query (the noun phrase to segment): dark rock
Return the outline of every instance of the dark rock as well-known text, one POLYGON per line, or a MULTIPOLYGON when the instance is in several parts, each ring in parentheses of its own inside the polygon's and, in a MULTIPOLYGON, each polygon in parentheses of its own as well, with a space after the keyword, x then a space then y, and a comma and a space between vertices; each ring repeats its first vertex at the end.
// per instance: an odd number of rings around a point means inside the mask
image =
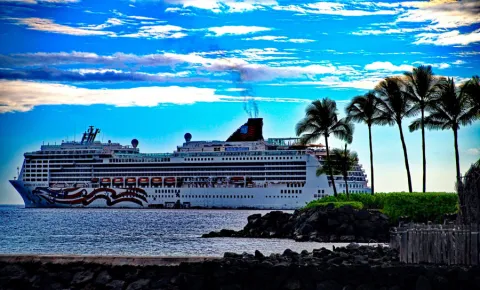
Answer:
POLYGON ((335 281, 331 280, 329 280, 327 281, 321 282, 316 285, 316 290, 341 290, 342 288, 342 286, 335 281))
POLYGON ((265 257, 260 251, 256 250, 254 255, 255 255, 256 258, 264 258, 265 257))
POLYGON ((346 246, 347 249, 356 250, 361 246, 357 243, 353 242, 346 246))
POLYGON ((366 210, 364 209, 360 209, 362 210, 358 210, 355 214, 355 217, 360 220, 366 220, 370 217, 370 213, 366 210))
POLYGON ((430 282, 426 277, 422 275, 423 276, 419 276, 416 282, 415 290, 431 290, 432 288, 430 282))
POLYGON ((113 289, 111 290, 118 289, 123 289, 125 282, 126 281, 118 280, 113 280, 106 285, 106 289, 113 289))
POLYGON ((150 282, 150 280, 148 279, 141 279, 136 281, 132 283, 131 283, 127 286, 126 290, 136 290, 145 289, 148 285, 150 282))
POLYGON ((95 279, 95 284, 100 285, 105 285, 109 282, 110 282, 112 278, 108 273, 106 270, 104 270, 99 273, 95 279))
POLYGON ((288 279, 283 288, 287 290, 295 290, 302 289, 300 281, 296 279, 288 279))
POLYGON ((26 275, 27 274, 26 272, 21 266, 17 265, 7 265, 0 270, 0 277, 5 277, 11 279, 23 279, 26 275))
POLYGON ((74 275, 72 279, 71 284, 75 285, 79 284, 83 284, 88 282, 92 280, 94 276, 94 274, 92 271, 88 270, 80 272, 78 272, 74 275))

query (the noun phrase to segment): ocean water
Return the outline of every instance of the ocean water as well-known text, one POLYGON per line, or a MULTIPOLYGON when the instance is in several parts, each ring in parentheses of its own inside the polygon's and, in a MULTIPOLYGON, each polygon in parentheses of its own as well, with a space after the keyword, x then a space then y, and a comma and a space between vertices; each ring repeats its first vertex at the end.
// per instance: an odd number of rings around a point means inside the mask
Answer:
POLYGON ((259 250, 265 254, 280 253, 289 248, 298 252, 304 249, 311 251, 315 248, 341 246, 346 244, 330 244, 311 242, 298 242, 282 239, 211 238, 207 239, 199 237, 204 233, 225 228, 239 230, 247 223, 247 216, 256 213, 265 213, 269 211, 253 210, 201 210, 89 209, 26 209, 20 206, 0 206, 0 254, 66 254, 89 255, 163 256, 222 256, 224 252, 249 253, 259 250))

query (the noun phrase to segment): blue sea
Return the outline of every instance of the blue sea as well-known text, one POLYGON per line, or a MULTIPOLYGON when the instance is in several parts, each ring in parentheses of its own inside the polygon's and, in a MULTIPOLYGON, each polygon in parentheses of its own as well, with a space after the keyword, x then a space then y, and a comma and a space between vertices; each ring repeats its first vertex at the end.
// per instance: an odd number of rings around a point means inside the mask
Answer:
POLYGON ((269 211, 253 210, 190 210, 126 209, 27 209, 20 206, 0 206, 0 254, 66 254, 89 255, 163 256, 222 256, 224 252, 249 253, 259 250, 265 254, 280 253, 289 248, 298 252, 304 249, 311 251, 316 248, 338 246, 345 244, 329 244, 310 242, 296 242, 292 240, 278 239, 213 238, 206 239, 199 237, 204 233, 225 228, 239 230, 247 223, 247 216, 256 213, 266 214, 269 211))

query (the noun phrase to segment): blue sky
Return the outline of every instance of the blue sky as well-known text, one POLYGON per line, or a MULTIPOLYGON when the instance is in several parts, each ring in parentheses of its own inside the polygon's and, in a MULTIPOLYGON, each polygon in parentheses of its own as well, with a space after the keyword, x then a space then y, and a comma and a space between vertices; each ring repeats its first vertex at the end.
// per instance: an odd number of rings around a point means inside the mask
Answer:
MULTIPOLYGON (((183 133, 191 132, 194 140, 224 140, 255 111, 254 101, 258 107, 258 116, 264 118, 264 134, 265 138, 294 136, 294 126, 303 116, 305 107, 313 100, 326 97, 336 100, 341 114, 350 99, 371 89, 384 77, 399 74, 421 64, 430 64, 436 74, 454 77, 458 84, 480 72, 480 5, 478 1, 386 1, 381 2, 365 1, 201 0, 146 0, 126 1, 54 0, 0 0, 0 132, 2 139, 0 150, 0 203, 23 203, 8 182, 16 173, 16 167, 21 165, 24 151, 38 150, 42 142, 51 143, 80 138, 80 134, 89 124, 102 128, 101 141, 113 140, 128 144, 132 138, 138 138, 142 152, 170 152, 183 142, 183 133)), ((397 127, 375 127, 373 131, 376 191, 400 191, 408 189, 397 127)), ((452 131, 427 131, 427 191, 453 191, 455 176, 452 131)), ((459 131, 460 160, 462 172, 480 157, 480 123, 476 123, 459 131)), ((414 189, 421 190, 421 141, 419 132, 411 133, 405 128, 414 189)), ((364 168, 369 169, 368 136, 365 126, 357 123, 352 148, 357 151, 364 168)), ((334 146, 341 146, 340 142, 332 140, 334 146)))

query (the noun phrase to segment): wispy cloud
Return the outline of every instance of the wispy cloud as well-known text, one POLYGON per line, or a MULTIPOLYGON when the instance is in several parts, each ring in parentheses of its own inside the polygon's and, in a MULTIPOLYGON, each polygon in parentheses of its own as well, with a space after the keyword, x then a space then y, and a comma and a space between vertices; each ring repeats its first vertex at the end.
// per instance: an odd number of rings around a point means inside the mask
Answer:
POLYGON ((446 32, 440 33, 421 33, 416 36, 417 40, 413 44, 431 44, 439 46, 460 45, 465 46, 474 43, 480 42, 480 29, 467 33, 462 33, 458 30, 454 30, 446 32))
POLYGON ((61 4, 76 3, 82 1, 80 0, 0 0, 0 3, 5 2, 19 3, 26 4, 30 4, 49 3, 56 3, 61 4))
POLYGON ((81 36, 98 35, 115 36, 115 32, 97 30, 95 27, 91 28, 83 28, 73 27, 56 23, 52 20, 43 18, 8 18, 7 20, 13 21, 16 25, 25 25, 28 29, 32 30, 43 31, 54 33, 74 35, 81 36))
POLYGON ((185 9, 192 8, 206 10, 208 10, 214 13, 237 13, 250 11, 264 9, 270 6, 278 5, 277 1, 273 0, 165 0, 165 2, 182 7, 167 8, 167 12, 191 12, 185 9))
POLYGON ((179 26, 169 25, 156 25, 152 26, 142 26, 137 32, 133 33, 120 35, 121 37, 144 38, 152 38, 156 39, 161 38, 182 38, 187 36, 187 34, 183 32, 187 30, 179 26))
MULTIPOLYGON (((245 97, 238 97, 218 94, 216 89, 209 88, 166 86, 141 87, 122 89, 90 89, 61 84, 44 83, 20 81, 0 81, 0 113, 13 112, 25 112, 33 109, 34 107, 44 105, 87 105, 102 104, 120 107, 129 107, 133 106, 152 107, 162 104, 174 104, 181 105, 192 104, 200 102, 243 102, 245 97)), ((307 101, 302 99, 288 98, 280 98, 256 97, 256 101, 271 102, 302 102, 307 101)))
POLYGON ((242 35, 255 33, 264 31, 268 31, 272 29, 271 28, 255 26, 223 26, 219 27, 213 27, 207 28, 207 31, 211 32, 210 36, 217 36, 217 37, 225 35, 242 35))
POLYGON ((398 13, 395 9, 388 9, 378 8, 377 6, 367 5, 361 2, 352 1, 344 3, 334 2, 320 2, 296 5, 276 6, 272 7, 273 9, 278 10, 289 11, 294 12, 298 14, 315 14, 334 15, 350 17, 370 16, 375 15, 393 15, 398 13))
POLYGON ((365 65, 364 69, 368 70, 372 70, 389 71, 410 71, 413 67, 414 66, 404 64, 400 65, 395 65, 390 62, 382 62, 378 61, 365 65))
POLYGON ((289 38, 285 36, 274 36, 268 35, 266 36, 260 36, 248 38, 243 39, 243 40, 252 41, 265 41, 282 42, 287 43, 285 42, 298 43, 304 43, 315 42, 315 40, 309 39, 303 39, 289 38))
POLYGON ((168 73, 155 73, 133 72, 110 69, 88 69, 66 70, 61 70, 54 68, 45 68, 40 68, 19 70, 5 69, 0 69, 0 79, 9 80, 36 80, 43 81, 66 82, 151 82, 174 83, 202 83, 213 82, 220 83, 225 81, 219 80, 213 80, 212 78, 190 77, 188 72, 168 73))

